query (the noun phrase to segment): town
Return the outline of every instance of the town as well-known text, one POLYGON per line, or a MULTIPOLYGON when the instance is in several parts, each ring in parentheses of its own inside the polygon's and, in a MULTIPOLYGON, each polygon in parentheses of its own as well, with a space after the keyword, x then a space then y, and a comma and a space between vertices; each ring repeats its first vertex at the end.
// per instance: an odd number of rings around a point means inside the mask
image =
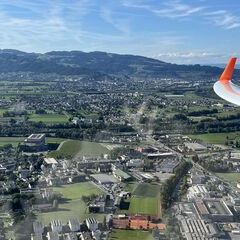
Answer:
POLYGON ((23 0, 0 0, 0 214, 0 240, 240 240, 240 57, 239 53, 240 25, 240 1, 198 0, 23 0))
POLYGON ((184 81, 176 94, 175 89, 177 78, 170 81, 171 87, 168 92, 164 90, 166 82, 153 80, 156 88, 151 88, 153 81, 134 80, 128 85, 118 81, 113 85, 113 79, 101 81, 90 90, 92 83, 85 80, 83 86, 72 79, 65 79, 50 84, 45 82, 37 85, 31 80, 21 83, 17 80, 10 85, 4 82, 3 94, 0 102, 1 122, 0 136, 1 150, 0 154, 1 206, 0 217, 1 239, 46 239, 50 240, 67 239, 185 239, 238 239, 240 232, 240 187, 239 114, 235 106, 226 103, 209 93, 209 89, 201 82, 184 81), (142 92, 140 86, 144 83, 145 88, 142 92), (207 97, 201 98, 204 90, 207 97), (87 88, 81 90, 78 86, 87 88))

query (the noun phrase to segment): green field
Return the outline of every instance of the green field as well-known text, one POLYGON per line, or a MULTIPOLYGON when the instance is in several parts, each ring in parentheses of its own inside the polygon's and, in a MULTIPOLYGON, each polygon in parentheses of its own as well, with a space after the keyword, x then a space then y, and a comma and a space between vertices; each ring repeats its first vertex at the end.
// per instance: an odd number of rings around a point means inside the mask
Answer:
POLYGON ((160 207, 159 205, 160 203, 158 198, 148 197, 140 197, 134 196, 131 198, 129 212, 131 214, 135 214, 152 215, 157 215, 158 213, 158 208, 160 207))
POLYGON ((204 116, 194 117, 195 116, 192 117, 192 116, 188 118, 194 122, 199 122, 206 119, 210 119, 214 120, 216 118, 212 117, 208 117, 204 116))
POLYGON ((60 158, 64 157, 68 158, 75 157, 76 155, 80 156, 87 155, 97 156, 98 155, 105 154, 109 153, 109 150, 107 148, 100 144, 95 142, 91 142, 74 140, 68 140, 64 142, 60 149, 52 152, 49 155, 53 157, 60 158))
POLYGON ((25 138, 23 137, 0 137, 0 146, 6 145, 7 144, 11 144, 15 147, 20 143, 24 141, 25 138))
POLYGON ((0 109, 0 117, 2 117, 4 112, 8 111, 6 110, 8 109, 0 109))
POLYGON ((160 186, 158 185, 149 184, 145 183, 142 183, 137 186, 134 191, 131 198, 128 212, 131 214, 155 215, 159 216, 161 215, 160 208, 160 186))
POLYGON ((87 207, 87 205, 80 199, 83 195, 87 196, 93 194, 102 194, 102 192, 95 186, 89 182, 82 182, 84 183, 79 183, 66 185, 61 187, 57 187, 53 190, 60 193, 63 195, 64 200, 63 202, 59 204, 59 209, 56 211, 49 212, 43 213, 39 213, 36 218, 40 221, 42 221, 45 225, 49 225, 50 222, 55 219, 60 219, 63 223, 67 223, 67 221, 71 218, 78 218, 82 223, 87 217, 92 216, 96 217, 98 220, 102 220, 104 218, 104 214, 88 214, 87 207))
POLYGON ((65 185, 61 187, 57 187, 53 188, 53 190, 62 194, 63 198, 70 200, 77 200, 81 198, 83 194, 84 195, 99 194, 101 193, 100 189, 99 189, 89 182, 85 182, 81 183, 77 183, 68 185, 65 185))
POLYGON ((142 197, 154 197, 158 196, 158 194, 160 190, 160 186, 156 184, 143 183, 139 184, 132 194, 140 197, 144 196, 142 197))
POLYGON ((59 138, 47 137, 46 140, 47 143, 60 143, 66 140, 67 139, 61 138, 59 138))
MULTIPOLYGON (((0 146, 1 146, 8 144, 12 144, 15 148, 19 143, 23 142, 26 137, 0 137, 0 146)), ((50 137, 46 138, 48 144, 49 143, 60 143, 64 140, 66 139, 58 138, 53 138, 50 137)))
POLYGON ((62 114, 31 114, 29 120, 31 121, 40 122, 40 121, 47 124, 52 124, 63 123, 67 123, 68 121, 68 117, 66 115, 62 114))
POLYGON ((239 181, 240 183, 240 173, 216 173, 216 175, 226 181, 235 186, 236 186, 239 181))
POLYGON ((146 231, 128 230, 118 230, 114 229, 111 233, 110 236, 110 240, 153 240, 152 234, 146 231))
POLYGON ((235 115, 239 113, 238 109, 233 109, 235 110, 230 110, 226 111, 226 110, 223 111, 218 113, 217 115, 220 117, 229 117, 231 115, 235 115))
POLYGON ((135 190, 139 183, 137 182, 130 182, 126 183, 126 185, 124 187, 124 191, 131 192, 131 193, 135 190))
POLYGON ((194 139, 198 139, 203 141, 203 142, 215 144, 225 144, 226 140, 227 142, 227 136, 229 140, 240 140, 240 132, 235 132, 233 133, 213 133, 203 134, 189 135, 190 138, 194 139))

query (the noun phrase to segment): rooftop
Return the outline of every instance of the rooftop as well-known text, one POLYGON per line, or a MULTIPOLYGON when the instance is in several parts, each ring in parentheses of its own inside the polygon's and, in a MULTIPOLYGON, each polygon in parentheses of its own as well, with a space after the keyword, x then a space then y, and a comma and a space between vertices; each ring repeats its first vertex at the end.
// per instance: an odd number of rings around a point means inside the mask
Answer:
POLYGON ((27 138, 30 139, 42 139, 40 138, 45 137, 45 134, 32 134, 27 138))
POLYGON ((105 184, 112 183, 116 183, 120 182, 112 175, 104 174, 92 174, 91 177, 95 179, 95 180, 104 184, 105 182, 105 184))
POLYGON ((55 158, 44 158, 44 161, 48 164, 57 164, 58 163, 55 158))
POLYGON ((73 225, 80 225, 80 223, 78 219, 74 218, 69 220, 69 226, 70 224, 73 225))
POLYGON ((132 177, 131 176, 125 172, 119 169, 118 169, 114 171, 114 174, 118 176, 119 176, 124 179, 128 179, 132 177))
POLYGON ((231 211, 229 209, 224 201, 217 199, 208 199, 204 200, 206 208, 207 208, 210 213, 210 214, 219 215, 232 215, 231 211))
POLYGON ((208 149, 206 147, 201 144, 197 143, 185 143, 185 146, 188 147, 188 148, 193 150, 194 151, 203 150, 208 149))

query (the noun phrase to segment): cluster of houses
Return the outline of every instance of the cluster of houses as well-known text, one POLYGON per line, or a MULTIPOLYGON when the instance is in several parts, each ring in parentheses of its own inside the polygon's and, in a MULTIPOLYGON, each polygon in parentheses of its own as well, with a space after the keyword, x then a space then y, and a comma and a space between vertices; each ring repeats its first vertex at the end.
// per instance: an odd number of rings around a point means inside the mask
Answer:
POLYGON ((103 231, 99 230, 99 228, 103 230, 103 226, 94 218, 88 218, 82 223, 81 224, 77 218, 73 218, 68 220, 67 224, 63 224, 61 220, 52 220, 49 226, 45 227, 40 221, 33 222, 33 232, 31 235, 31 240, 41 240, 45 239, 50 240, 61 240, 59 239, 68 240, 98 240, 103 239, 103 231))

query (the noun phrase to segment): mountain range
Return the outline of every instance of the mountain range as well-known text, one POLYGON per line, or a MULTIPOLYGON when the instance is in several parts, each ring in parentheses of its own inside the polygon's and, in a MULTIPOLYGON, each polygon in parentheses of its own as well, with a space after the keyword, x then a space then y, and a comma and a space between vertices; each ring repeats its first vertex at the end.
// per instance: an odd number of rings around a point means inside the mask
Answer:
MULTIPOLYGON (((222 71, 221 68, 214 66, 188 65, 181 65, 173 64, 154 59, 141 56, 116 54, 96 51, 97 52, 67 51, 53 51, 42 54, 38 53, 28 53, 16 50, 9 49, 0 50, 0 73, 19 72, 32 72, 37 74, 42 73, 55 73, 61 75, 83 75, 92 76, 107 75, 121 77, 121 76, 155 78, 168 78, 191 79, 191 80, 198 79, 208 79, 217 78, 222 71)), ((239 76, 240 74, 240 70, 236 70, 239 76)))

